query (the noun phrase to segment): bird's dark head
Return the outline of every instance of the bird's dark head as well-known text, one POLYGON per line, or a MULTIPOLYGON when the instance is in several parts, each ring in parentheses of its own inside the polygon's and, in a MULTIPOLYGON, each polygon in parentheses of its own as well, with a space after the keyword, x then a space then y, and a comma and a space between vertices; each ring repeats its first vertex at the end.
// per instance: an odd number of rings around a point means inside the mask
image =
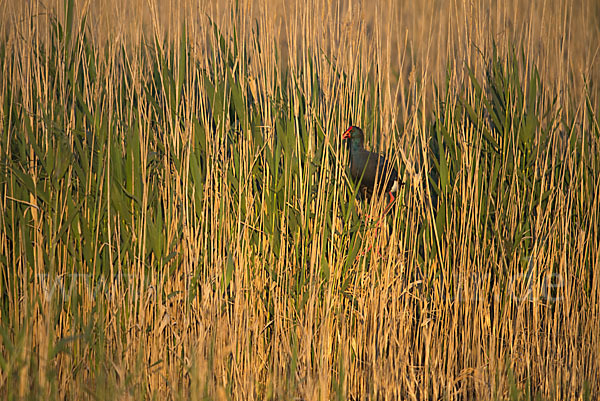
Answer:
POLYGON ((364 134, 360 127, 354 126, 350 126, 342 135, 342 140, 349 140, 353 148, 355 147, 362 148, 364 143, 364 134))

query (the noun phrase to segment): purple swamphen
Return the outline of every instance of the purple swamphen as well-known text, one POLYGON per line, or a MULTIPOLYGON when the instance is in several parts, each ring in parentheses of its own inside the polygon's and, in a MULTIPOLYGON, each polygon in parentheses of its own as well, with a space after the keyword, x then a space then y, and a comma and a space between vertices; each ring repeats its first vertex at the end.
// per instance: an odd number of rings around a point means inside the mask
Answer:
POLYGON ((364 134, 361 128, 354 126, 350 126, 342 135, 342 139, 347 141, 350 157, 350 173, 352 178, 355 183, 359 182, 359 189, 366 198, 369 199, 380 191, 385 191, 389 198, 389 202, 384 211, 384 215, 388 212, 395 199, 397 193, 402 183, 399 178, 396 169, 386 160, 384 156, 364 149, 364 134))

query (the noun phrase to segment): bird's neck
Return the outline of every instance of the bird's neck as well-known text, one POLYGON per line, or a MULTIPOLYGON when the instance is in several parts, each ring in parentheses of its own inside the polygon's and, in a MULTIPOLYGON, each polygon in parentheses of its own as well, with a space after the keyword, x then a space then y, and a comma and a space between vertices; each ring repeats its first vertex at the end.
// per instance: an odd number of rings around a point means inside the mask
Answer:
POLYGON ((358 152, 362 150, 363 150, 364 146, 363 147, 363 142, 357 139, 358 140, 354 140, 350 141, 350 151, 353 152, 358 152))

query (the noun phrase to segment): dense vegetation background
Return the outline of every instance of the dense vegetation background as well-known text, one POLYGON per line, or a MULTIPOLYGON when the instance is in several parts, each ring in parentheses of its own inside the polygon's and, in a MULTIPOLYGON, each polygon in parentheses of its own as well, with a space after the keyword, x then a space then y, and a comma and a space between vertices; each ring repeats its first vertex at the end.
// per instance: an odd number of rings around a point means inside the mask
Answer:
POLYGON ((0 2, 0 394, 7 399, 392 399, 594 399, 600 396, 600 254, 600 127, 598 121, 600 93, 600 4, 594 0, 433 2, 219 2, 198 4, 191 1, 0 2), (384 200, 360 201, 348 174, 341 134, 351 122, 364 128, 368 147, 386 154, 406 181, 396 206, 378 223, 384 200))

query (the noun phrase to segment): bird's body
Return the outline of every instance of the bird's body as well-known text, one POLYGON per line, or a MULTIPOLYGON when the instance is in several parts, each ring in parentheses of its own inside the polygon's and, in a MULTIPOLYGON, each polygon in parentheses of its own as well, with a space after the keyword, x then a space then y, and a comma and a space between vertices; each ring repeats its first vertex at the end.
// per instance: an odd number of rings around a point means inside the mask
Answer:
POLYGON ((344 133, 342 138, 348 141, 350 157, 350 173, 355 183, 359 183, 359 188, 366 198, 370 198, 375 192, 384 191, 389 195, 391 205, 402 183, 399 179, 396 169, 386 160, 384 156, 364 149, 364 136, 363 132, 359 127, 351 126, 344 133))

